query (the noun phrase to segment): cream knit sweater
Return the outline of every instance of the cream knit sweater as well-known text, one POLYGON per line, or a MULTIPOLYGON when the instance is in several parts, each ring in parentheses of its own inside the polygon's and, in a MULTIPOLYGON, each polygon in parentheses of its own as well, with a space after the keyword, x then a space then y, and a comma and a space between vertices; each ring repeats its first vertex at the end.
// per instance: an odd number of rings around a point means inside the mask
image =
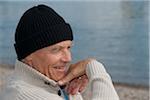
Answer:
MULTIPOLYGON (((59 97, 58 92, 60 89, 60 88, 55 81, 52 80, 35 70, 27 65, 17 60, 16 61, 14 74, 8 80, 5 90, 1 95, 0 98, 0 100, 64 100, 64 97, 62 92, 60 96, 59 97)), ((78 93, 75 95, 69 95, 69 100, 119 100, 119 98, 115 90, 111 81, 111 79, 107 72, 105 70, 104 66, 100 63, 95 60, 88 63, 86 70, 87 75, 90 81, 87 87, 83 93, 78 93)))

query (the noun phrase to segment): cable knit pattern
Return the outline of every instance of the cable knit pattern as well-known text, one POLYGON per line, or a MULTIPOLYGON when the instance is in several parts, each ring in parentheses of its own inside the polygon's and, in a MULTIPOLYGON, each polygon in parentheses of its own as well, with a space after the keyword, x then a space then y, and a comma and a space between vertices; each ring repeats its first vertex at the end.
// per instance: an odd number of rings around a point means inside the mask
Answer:
MULTIPOLYGON (((35 70, 29 66, 17 60, 16 61, 15 69, 14 73, 9 79, 7 83, 5 90, 0 96, 1 97, 0 100, 64 100, 64 96, 63 95, 59 96, 58 94, 58 90, 60 90, 60 88, 56 82, 50 79, 44 75, 35 70)), ((118 96, 112 84, 111 79, 107 72, 105 70, 104 66, 100 63, 94 60, 87 64, 86 72, 90 81, 87 88, 83 94, 78 93, 75 95, 69 95, 69 100, 83 100, 84 97, 84 100, 119 100, 118 96), (86 94, 86 92, 90 93, 91 94, 86 94)))
POLYGON ((119 100, 119 98, 113 86, 111 79, 109 75, 106 71, 103 65, 95 60, 91 61, 90 63, 88 63, 86 71, 88 78, 89 76, 90 81, 91 91, 92 95, 91 100, 119 100))

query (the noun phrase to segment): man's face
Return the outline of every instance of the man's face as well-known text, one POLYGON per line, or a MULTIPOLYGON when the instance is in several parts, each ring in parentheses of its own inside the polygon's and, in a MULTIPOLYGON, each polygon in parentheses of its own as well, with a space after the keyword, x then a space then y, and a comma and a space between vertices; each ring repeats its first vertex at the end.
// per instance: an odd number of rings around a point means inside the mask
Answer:
POLYGON ((71 54, 70 49, 72 45, 72 41, 68 40, 64 41, 63 41, 51 46, 47 47, 41 49, 36 51, 27 57, 28 59, 29 57, 29 62, 28 64, 41 73, 54 80, 57 81, 64 77, 66 73, 67 69, 67 66, 68 64, 71 60, 71 54))

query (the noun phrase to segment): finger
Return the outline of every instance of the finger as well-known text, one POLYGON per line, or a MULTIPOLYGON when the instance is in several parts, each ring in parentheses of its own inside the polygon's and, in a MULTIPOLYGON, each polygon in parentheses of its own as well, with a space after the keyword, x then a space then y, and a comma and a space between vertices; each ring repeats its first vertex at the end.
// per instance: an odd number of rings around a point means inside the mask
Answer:
POLYGON ((70 93, 70 84, 68 84, 65 89, 65 90, 69 95, 70 93))
POLYGON ((78 78, 75 83, 74 81, 73 83, 69 91, 71 92, 69 93, 73 95, 76 94, 78 92, 81 85, 81 82, 78 78))
POLYGON ((76 83, 77 83, 77 79, 73 79, 68 85, 67 87, 67 91, 70 95, 73 88, 74 88, 76 83))
POLYGON ((69 93, 73 95, 74 95, 79 91, 79 87, 81 86, 76 86, 78 87, 73 88, 71 92, 69 93))
POLYGON ((72 81, 68 83, 66 87, 66 91, 70 94, 73 86, 73 83, 76 82, 76 79, 73 79, 72 81))
POLYGON ((82 82, 84 83, 82 84, 81 85, 79 89, 79 92, 82 92, 86 87, 88 83, 88 81, 86 80, 82 82))
POLYGON ((86 75, 85 75, 83 76, 82 77, 82 84, 80 85, 79 92, 82 92, 86 87, 89 81, 86 75))
POLYGON ((71 72, 67 74, 64 78, 59 81, 58 82, 59 85, 64 85, 68 83, 70 81, 75 78, 75 75, 71 72))
POLYGON ((65 88, 65 90, 68 94, 69 93, 69 89, 70 83, 68 83, 65 88))

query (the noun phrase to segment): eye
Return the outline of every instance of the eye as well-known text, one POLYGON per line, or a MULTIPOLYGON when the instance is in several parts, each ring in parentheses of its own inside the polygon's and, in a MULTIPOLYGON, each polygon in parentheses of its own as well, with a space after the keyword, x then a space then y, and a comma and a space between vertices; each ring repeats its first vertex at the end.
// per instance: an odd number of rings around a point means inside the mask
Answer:
POLYGON ((72 47, 73 46, 68 46, 68 50, 70 50, 72 47))
POLYGON ((55 47, 51 49, 52 54, 53 53, 56 53, 60 51, 62 49, 59 47, 55 47))
POLYGON ((68 49, 72 48, 70 47, 72 46, 68 46, 68 49))

